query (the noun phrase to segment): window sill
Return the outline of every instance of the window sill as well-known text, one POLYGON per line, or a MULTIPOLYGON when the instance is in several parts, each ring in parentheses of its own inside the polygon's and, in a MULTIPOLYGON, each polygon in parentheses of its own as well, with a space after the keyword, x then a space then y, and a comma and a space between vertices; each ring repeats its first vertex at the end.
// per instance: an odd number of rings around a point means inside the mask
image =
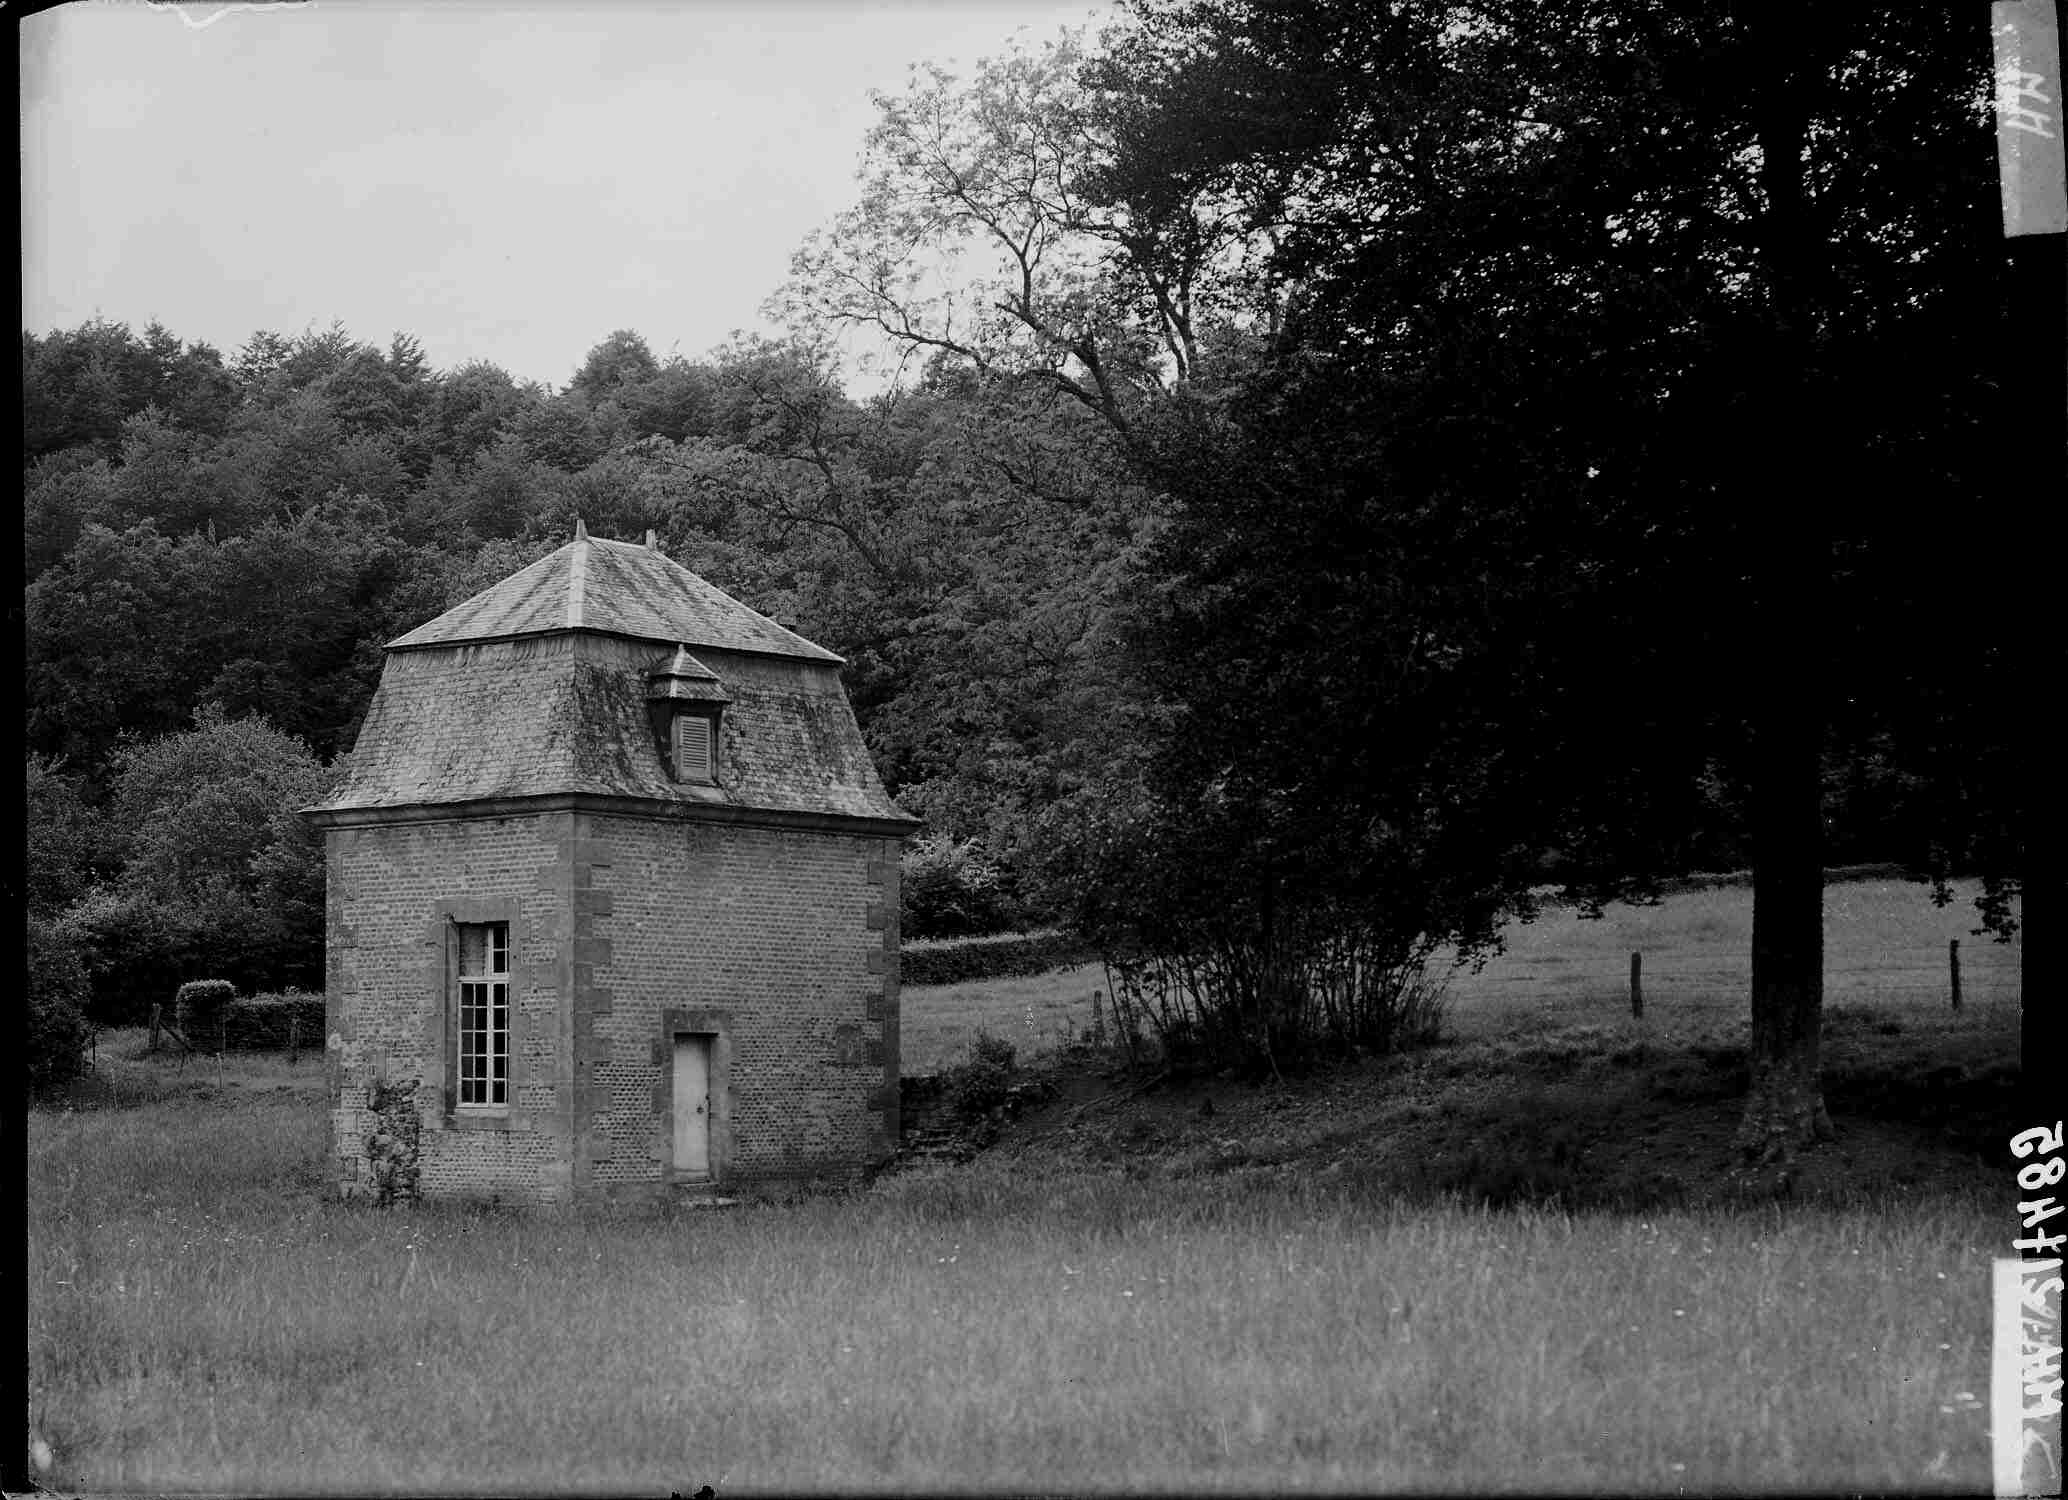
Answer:
POLYGON ((505 1131, 511 1128, 511 1111, 506 1107, 481 1108, 475 1107, 449 1111, 445 1117, 446 1128, 462 1131, 505 1131))

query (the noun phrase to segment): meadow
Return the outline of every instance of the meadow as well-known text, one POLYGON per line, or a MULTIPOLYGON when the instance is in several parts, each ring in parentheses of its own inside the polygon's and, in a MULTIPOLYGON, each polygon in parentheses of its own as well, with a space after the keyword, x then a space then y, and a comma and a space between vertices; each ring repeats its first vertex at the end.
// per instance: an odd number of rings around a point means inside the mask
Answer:
MULTIPOLYGON (((1519 931, 1504 965, 1541 938, 1598 943, 1602 963, 1538 990, 1489 968, 1454 985, 1450 1043, 1286 1088, 1210 1081, 1219 1109, 1201 1122, 1198 1087, 1099 1112, 1119 1089, 1063 1106, 970 1166, 886 1174, 867 1191, 725 1210, 627 1210, 576 1218, 439 1206, 374 1211, 327 1198, 321 1067, 262 1055, 186 1065, 140 1056, 136 1034, 108 1038, 94 1080, 30 1118, 30 1427, 53 1455, 45 1484, 86 1490, 582 1492, 989 1489, 1705 1491, 1739 1489, 1977 1490, 1986 1484, 1987 1264, 2009 1238, 2010 1197, 1978 1163, 1802 1200, 1700 1201, 1627 1211, 1458 1191, 1473 1178, 1413 1177, 1382 1147, 1434 1130, 1475 1133, 1514 1152, 1561 1110, 1558 1081, 1631 1077, 1660 1119, 1729 1110, 1727 994, 1665 993, 1634 1023, 1607 960, 1630 948, 1626 929, 1519 931), (1608 1060, 1643 1028, 1635 1064, 1608 1060)), ((1989 1082, 2016 1034, 1998 974, 1953 1017, 1940 996, 1866 990, 1834 1001, 1833 1106, 1852 1144, 1920 1126, 1883 1118, 1861 1084, 1951 1064, 1968 1082, 1989 1082)), ((1088 975, 1031 980, 908 995, 908 1016, 940 1009, 939 1063, 961 1030, 1066 1029, 1088 975)), ((1837 888, 1832 910, 1871 939, 1832 947, 1834 965, 1943 944, 1914 888, 1884 896, 1837 888)), ((1696 892, 1635 914, 1648 942, 1712 956, 1743 892, 1696 892)))
MULTIPOLYGON (((1478 968, 1449 973, 1451 1036, 1465 1039, 1510 1034, 1518 1027, 1616 1024, 1629 1013, 1629 954, 1641 952, 1643 988, 1652 1022, 1667 1029, 1709 1020, 1743 1029, 1750 975, 1750 889, 1733 884, 1673 895, 1652 906, 1611 905, 1598 920, 1561 907, 1507 930, 1503 951, 1478 968)), ((1974 883, 1960 883, 1951 906, 1933 907, 1926 887, 1900 879, 1880 878, 1837 883, 1826 890, 1826 1003, 1839 1011, 1858 1002, 1926 1014, 1949 1005, 1948 941, 1961 943, 1963 1007, 1978 1012, 2017 1004, 2021 945, 1975 936, 1974 883)), ((1056 1046, 1057 1038, 1077 1035, 1092 1022, 1092 995, 1108 984, 1099 964, 1090 964, 1037 977, 904 990, 901 1033, 906 1072, 928 1074, 955 1061, 979 1032, 1011 1040, 1025 1054, 1056 1046)))

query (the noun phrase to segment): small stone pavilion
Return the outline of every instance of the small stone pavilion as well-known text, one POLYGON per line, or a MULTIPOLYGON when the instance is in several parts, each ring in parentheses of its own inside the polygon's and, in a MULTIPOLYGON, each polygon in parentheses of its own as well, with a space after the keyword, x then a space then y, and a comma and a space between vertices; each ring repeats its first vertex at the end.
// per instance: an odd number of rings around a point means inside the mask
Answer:
POLYGON ((839 680, 840 659, 720 592, 654 547, 592 538, 579 523, 571 543, 387 645, 384 672, 338 792, 305 814, 327 834, 327 1055, 341 1191, 560 1203, 726 1192, 859 1174, 891 1153, 898 1133, 898 852, 915 825, 885 794, 839 680))

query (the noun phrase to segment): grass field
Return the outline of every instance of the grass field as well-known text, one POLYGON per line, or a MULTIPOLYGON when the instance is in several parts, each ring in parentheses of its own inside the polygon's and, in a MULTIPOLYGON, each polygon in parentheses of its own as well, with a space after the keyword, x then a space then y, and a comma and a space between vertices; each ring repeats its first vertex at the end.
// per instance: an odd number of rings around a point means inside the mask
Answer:
MULTIPOLYGON (((1629 1014, 1629 954, 1641 951, 1646 1004, 1654 1023, 1667 1028, 1693 1022, 1743 1030, 1748 1013, 1751 904, 1748 888, 1733 886, 1684 893, 1649 907, 1614 906, 1592 921, 1568 909, 1552 909, 1534 923, 1509 928, 1505 951, 1476 972, 1457 970, 1449 978, 1451 1032, 1462 1037, 1492 1036, 1535 1025, 1613 1024, 1629 1014)), ((1868 880, 1832 886, 1826 892, 1826 1002, 1841 1013, 1855 1002, 1902 1006, 1922 1014, 1946 1007, 1949 999, 1948 940, 1961 941, 1963 1007, 1978 1014, 2017 1004, 2020 946, 1974 936, 1973 883, 1958 885, 1954 905, 1936 909, 1923 886, 1899 880, 1868 880)), ((956 1061, 979 1031, 1012 1040, 1024 1056, 1082 1031, 1091 1021, 1091 995, 1107 984, 1100 966, 1093 964, 1038 977, 904 989, 901 1036, 906 1072, 931 1073, 956 1061)))
MULTIPOLYGON (((100 1491, 675 1491, 993 1489, 1699 1491, 1754 1489, 1976 1490, 1986 1485, 1987 1265, 2010 1235, 2010 1198, 1973 1160, 1962 1118, 1930 1123, 1914 1075, 1951 1067, 1938 1093, 1981 1111, 2015 1036, 2014 1010, 1984 982, 1958 1018, 1925 996, 1842 996, 1833 1008, 1832 1093, 1854 1189, 1729 1207, 1722 1198, 1618 1212, 1483 1190, 1511 1158, 1568 1186, 1662 1162, 1732 1110, 1729 993, 1661 995, 1635 1024, 1611 977, 1540 995, 1492 968, 1455 986, 1452 1043, 1281 1088, 1209 1081, 1143 1098, 1080 1089, 970 1167, 890 1175, 866 1193, 736 1209, 547 1217, 439 1206, 380 1212, 328 1200, 320 1068, 257 1055, 179 1070, 111 1037, 95 1081, 30 1119, 30 1424, 54 1455, 46 1484, 100 1491)), ((1033 981, 908 995, 907 1037, 951 1053, 964 1026, 1004 1035, 1041 996, 1033 981)), ((1731 919, 1730 893, 1702 892, 1643 913, 1660 953, 1703 953, 1702 924, 1731 919)), ((1880 896, 1839 890, 1886 959, 1909 939, 1880 896)), ((1088 975, 1053 977, 1048 1005, 1064 1018, 1088 975)), ((1596 923, 1604 961, 1627 939, 1596 923)), ((1503 965, 1555 928, 1526 929, 1503 965)))

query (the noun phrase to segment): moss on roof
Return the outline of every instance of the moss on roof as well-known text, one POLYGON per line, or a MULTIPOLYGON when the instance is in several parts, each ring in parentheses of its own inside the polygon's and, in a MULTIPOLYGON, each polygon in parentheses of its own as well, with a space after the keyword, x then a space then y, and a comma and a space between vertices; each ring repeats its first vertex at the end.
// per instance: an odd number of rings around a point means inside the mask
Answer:
POLYGON ((579 525, 573 542, 390 643, 381 682, 361 728, 343 786, 314 812, 341 814, 569 793, 645 799, 689 810, 697 806, 914 823, 887 796, 868 754, 838 675, 841 659, 739 603, 651 547, 591 538, 579 525), (715 786, 674 782, 655 722, 675 696, 722 706, 715 786))
POLYGON ((722 713, 718 785, 677 784, 670 776, 648 715, 647 674, 673 653, 636 641, 579 630, 556 634, 392 652, 351 758, 346 782, 318 811, 342 813, 457 803, 489 798, 577 793, 639 798, 672 804, 910 822, 882 789, 833 664, 707 649, 703 658, 731 696, 722 713))

